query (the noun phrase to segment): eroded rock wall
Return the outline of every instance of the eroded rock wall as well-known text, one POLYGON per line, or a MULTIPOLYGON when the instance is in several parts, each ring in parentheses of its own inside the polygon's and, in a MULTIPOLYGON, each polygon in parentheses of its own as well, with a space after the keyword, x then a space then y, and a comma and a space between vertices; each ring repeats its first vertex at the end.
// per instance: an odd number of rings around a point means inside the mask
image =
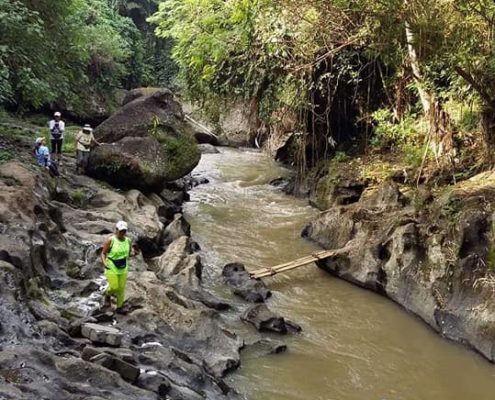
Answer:
POLYGON ((495 361, 494 345, 495 341, 495 288, 494 225, 495 173, 485 173, 453 187, 439 191, 434 196, 418 197, 418 193, 404 195, 394 182, 386 182, 375 188, 367 189, 351 204, 334 206, 324 211, 304 229, 302 234, 327 249, 340 249, 336 256, 320 262, 319 266, 330 273, 363 287, 385 295, 422 319, 443 336, 474 348, 491 361, 495 361))

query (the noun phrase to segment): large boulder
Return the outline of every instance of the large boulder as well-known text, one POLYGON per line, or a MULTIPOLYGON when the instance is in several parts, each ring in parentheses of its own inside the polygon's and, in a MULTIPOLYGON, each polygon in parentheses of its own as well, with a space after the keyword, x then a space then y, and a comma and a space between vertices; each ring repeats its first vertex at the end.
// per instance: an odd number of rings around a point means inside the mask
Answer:
POLYGON ((132 187, 141 189, 145 191, 160 191, 166 182, 178 179, 192 171, 199 161, 201 154, 198 148, 190 125, 185 121, 181 106, 174 98, 172 93, 165 89, 154 89, 148 93, 138 92, 129 94, 128 102, 108 119, 96 128, 95 135, 97 139, 105 144, 98 147, 91 153, 89 165, 87 172, 90 176, 104 180, 117 187, 126 188, 132 187))
POLYGON ((233 104, 225 108, 220 117, 219 123, 220 131, 220 144, 235 147, 246 147, 251 145, 251 133, 255 128, 254 122, 249 113, 250 108, 249 105, 242 101, 238 101, 233 104))
POLYGON ((171 135, 176 136, 185 135, 192 136, 192 130, 184 120, 181 104, 174 100, 174 96, 172 92, 166 89, 160 89, 147 94, 141 95, 124 105, 95 129, 95 135, 98 140, 103 142, 112 143, 128 136, 145 137, 152 135, 158 126, 162 128, 163 136, 171 135))
MULTIPOLYGON (((195 144, 184 140, 176 139, 176 144, 171 147, 161 144, 152 137, 127 137, 115 143, 101 145, 91 152, 89 164, 87 171, 88 175, 108 182, 114 186, 124 188, 137 188, 146 191, 158 191, 163 188, 166 182, 175 180, 189 173, 198 163, 200 155, 195 144)), ((173 139, 168 142, 171 143, 173 139)))

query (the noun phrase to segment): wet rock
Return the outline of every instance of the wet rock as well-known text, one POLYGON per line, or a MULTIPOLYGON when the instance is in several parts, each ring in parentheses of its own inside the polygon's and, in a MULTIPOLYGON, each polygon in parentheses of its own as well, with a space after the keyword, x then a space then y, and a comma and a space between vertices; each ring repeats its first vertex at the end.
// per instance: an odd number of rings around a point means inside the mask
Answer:
POLYGON ((100 344, 106 344, 117 347, 121 345, 122 341, 122 333, 118 330, 114 328, 106 326, 96 324, 92 323, 85 323, 81 325, 81 332, 82 336, 87 338, 91 340, 92 342, 100 344))
POLYGON ((283 334, 286 334, 290 332, 298 332, 302 330, 300 326, 277 315, 270 311, 265 304, 260 304, 249 307, 241 317, 242 320, 255 326, 259 331, 266 332, 271 332, 283 334))
POLYGON ((211 144, 199 144, 198 146, 202 154, 217 154, 221 152, 216 148, 216 147, 211 144))
POLYGON ((184 202, 189 200, 189 196, 185 190, 179 190, 163 189, 160 193, 161 198, 165 201, 169 203, 171 203, 177 206, 181 206, 184 202))
POLYGON ((164 243, 167 245, 171 243, 179 238, 183 236, 190 236, 190 229, 191 231, 190 225, 183 216, 182 214, 176 214, 172 222, 165 228, 164 233, 164 243))
POLYGON ((98 349, 92 347, 86 346, 81 355, 82 359, 102 366, 110 370, 117 372, 122 378, 131 383, 134 383, 140 374, 140 369, 134 365, 137 364, 131 351, 123 349, 119 349, 115 350, 102 348, 98 349))
POLYGON ((279 177, 274 179, 269 182, 270 185, 280 189, 281 190, 285 192, 285 191, 289 186, 291 183, 291 179, 289 178, 283 177, 279 177))
POLYGON ((151 371, 140 374, 140 375, 136 383, 137 386, 148 390, 158 394, 160 400, 163 399, 163 400, 167 399, 167 395, 170 391, 171 387, 170 381, 160 373, 156 371, 151 371))
POLYGON ((231 288, 234 293, 249 302, 256 303, 264 302, 267 298, 271 296, 271 292, 267 288, 261 280, 252 279, 247 271, 246 272, 245 266, 239 263, 232 263, 224 266, 222 273, 226 282, 231 288))
MULTIPOLYGON (((106 398, 127 398, 134 398, 142 400, 156 400, 156 394, 141 389, 129 384, 131 381, 123 380, 119 372, 107 367, 107 365, 125 373, 127 377, 131 379, 136 373, 133 366, 115 358, 114 359, 108 358, 107 359, 105 353, 100 362, 96 362, 97 360, 90 362, 74 358, 57 360, 56 365, 59 374, 70 379, 71 385, 84 393, 89 391, 95 395, 107 392, 106 398), (86 390, 82 389, 86 386, 86 390)), ((52 395, 45 398, 54 398, 52 395)), ((65 398, 71 398, 68 394, 65 398)))
POLYGON ((256 341, 256 342, 248 344, 245 347, 242 351, 241 355, 243 359, 248 358, 255 358, 265 356, 271 354, 279 354, 287 351, 287 344, 279 342, 269 339, 264 338, 256 341))
POLYGON ((202 131, 194 131, 194 136, 198 144, 207 144, 211 145, 216 146, 219 144, 218 139, 214 136, 206 132, 202 131))
POLYGON ((94 323, 98 320, 92 317, 84 317, 86 318, 79 319, 71 322, 68 328, 68 332, 70 336, 75 337, 82 337, 82 325, 86 323, 94 323))

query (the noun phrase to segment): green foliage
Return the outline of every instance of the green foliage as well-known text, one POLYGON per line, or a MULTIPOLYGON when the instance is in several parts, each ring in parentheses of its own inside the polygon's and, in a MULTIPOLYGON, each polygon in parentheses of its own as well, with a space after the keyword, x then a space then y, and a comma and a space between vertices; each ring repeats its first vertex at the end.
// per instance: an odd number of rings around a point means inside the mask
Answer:
POLYGON ((443 213, 447 216, 452 223, 453 223, 457 222, 458 218, 459 215, 462 209, 461 201, 458 198, 454 196, 452 192, 448 194, 447 199, 445 203, 442 208, 443 213))
POLYGON ((85 202, 86 202, 87 198, 86 192, 82 189, 80 189, 73 191, 70 195, 72 204, 78 207, 80 207, 84 206, 85 202))
POLYGON ((237 0, 226 2, 219 0, 168 0, 161 3, 158 12, 151 20, 158 24, 157 32, 159 36, 173 39, 175 43, 173 56, 180 68, 179 79, 193 100, 204 102, 220 98, 231 99, 238 97, 257 100, 253 103, 257 106, 259 115, 267 121, 276 107, 286 102, 295 101, 299 104, 304 101, 304 97, 298 96, 299 88, 306 89, 299 84, 305 73, 290 70, 291 60, 318 49, 311 39, 314 33, 311 23, 312 19, 310 14, 305 15, 306 19, 294 21, 283 10, 277 2, 266 0, 237 0))
POLYGON ((200 157, 200 152, 196 144, 194 139, 184 135, 179 137, 165 136, 160 142, 164 148, 167 155, 168 170, 166 175, 178 178, 184 175, 184 166, 188 166, 195 161, 199 161, 200 157))
POLYGON ((392 112, 388 109, 380 109, 372 114, 372 116, 375 126, 373 131, 373 135, 371 139, 371 145, 377 147, 384 147, 394 145, 408 144, 413 145, 418 145, 424 137, 424 132, 425 126, 420 126, 416 116, 411 114, 407 115, 399 122, 394 121, 392 112))
POLYGON ((13 152, 6 150, 0 150, 0 165, 12 160, 13 158, 14 160, 15 156, 13 152))
POLYGON ((166 64, 166 60, 170 60, 169 48, 161 48, 163 41, 154 37, 151 29, 145 18, 156 10, 156 1, 144 0, 133 2, 110 0, 52 0, 42 1, 0 0, 0 97, 0 104, 5 104, 20 111, 55 104, 59 107, 82 113, 98 104, 110 108, 115 100, 115 90, 124 86, 129 88, 158 82, 155 76, 158 63, 166 64))
POLYGON ((349 161, 350 157, 344 152, 338 151, 334 154, 333 160, 339 163, 343 163, 344 162, 349 161))

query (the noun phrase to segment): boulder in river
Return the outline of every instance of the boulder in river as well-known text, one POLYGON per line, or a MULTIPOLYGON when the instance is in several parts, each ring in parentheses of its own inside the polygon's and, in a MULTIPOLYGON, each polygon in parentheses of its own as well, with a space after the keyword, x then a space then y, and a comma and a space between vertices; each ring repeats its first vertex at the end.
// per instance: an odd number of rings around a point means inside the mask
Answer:
POLYGON ((96 148, 91 152, 89 166, 87 171, 90 176, 104 180, 117 187, 127 188, 131 187, 141 189, 145 191, 160 191, 166 183, 180 178, 192 171, 199 161, 201 154, 198 148, 190 126, 184 119, 181 106, 174 98, 170 91, 163 89, 148 95, 141 96, 126 104, 108 119, 96 128, 95 135, 100 142, 107 143, 96 148))
POLYGON ((199 144, 198 146, 202 154, 217 154, 221 152, 213 145, 211 144, 199 144))
POLYGON ((139 137, 148 137, 153 132, 154 128, 161 127, 163 136, 172 135, 172 136, 187 135, 193 139, 191 129, 188 124, 184 121, 184 116, 180 103, 175 100, 172 92, 166 89, 161 89, 148 94, 138 97, 132 101, 128 102, 95 129, 95 137, 100 141, 108 143, 114 143, 128 136, 139 137))
POLYGON ((104 180, 117 187, 124 188, 136 188, 145 191, 160 191, 167 182, 175 180, 188 174, 199 162, 200 152, 190 138, 170 138, 161 143, 152 137, 127 137, 115 143, 101 145, 91 152, 87 173, 94 178, 104 180))
POLYGON ((234 294, 238 295, 248 302, 257 303, 264 302, 267 298, 271 296, 271 292, 261 280, 253 280, 243 264, 237 263, 231 263, 224 266, 222 274, 223 274, 225 281, 231 288, 234 294))
POLYGON ((255 326, 260 332, 271 332, 283 334, 286 334, 290 332, 299 332, 303 329, 297 324, 273 313, 265 304, 258 304, 250 307, 246 311, 241 317, 242 320, 255 326))

